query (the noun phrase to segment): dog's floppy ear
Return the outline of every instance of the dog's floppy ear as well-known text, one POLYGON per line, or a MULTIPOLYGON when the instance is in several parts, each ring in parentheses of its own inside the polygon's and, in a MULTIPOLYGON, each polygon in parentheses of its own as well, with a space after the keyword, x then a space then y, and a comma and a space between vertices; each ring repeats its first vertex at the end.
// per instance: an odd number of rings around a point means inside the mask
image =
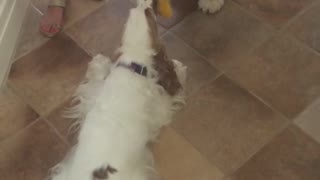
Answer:
MULTIPOLYGON (((162 44, 158 34, 157 23, 155 18, 151 9, 146 9, 145 12, 149 28, 149 34, 151 41, 151 46, 155 53, 154 57, 154 67, 155 69, 158 73, 159 78, 158 83, 160 85, 166 90, 169 95, 176 95, 181 87, 181 85, 176 74, 174 64, 168 57, 165 48, 162 44)), ((158 1, 159 0, 154 0, 154 2, 158 1)))
POLYGON ((158 28, 156 20, 154 14, 153 16, 153 11, 150 9, 146 9, 145 12, 146 17, 149 28, 149 34, 151 41, 152 44, 151 45, 153 50, 157 52, 158 50, 159 52, 160 44, 161 44, 158 32, 158 28))
POLYGON ((160 46, 160 48, 156 55, 154 57, 154 67, 155 69, 158 73, 159 78, 158 80, 158 84, 162 86, 167 92, 168 94, 172 96, 177 94, 180 88, 182 87, 178 79, 175 69, 173 61, 170 60, 167 55, 165 50, 164 46, 160 46))

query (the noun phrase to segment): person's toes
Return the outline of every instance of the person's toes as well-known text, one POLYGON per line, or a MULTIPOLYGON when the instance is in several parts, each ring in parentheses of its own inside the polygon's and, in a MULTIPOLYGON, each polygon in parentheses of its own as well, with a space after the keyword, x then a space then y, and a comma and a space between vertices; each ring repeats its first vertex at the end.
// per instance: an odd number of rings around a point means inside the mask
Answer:
POLYGON ((49 7, 45 15, 43 16, 42 17, 39 23, 40 28, 39 28, 41 33, 42 33, 46 36, 51 37, 55 35, 60 32, 62 26, 63 16, 63 8, 59 7, 49 7))
POLYGON ((47 36, 51 37, 55 35, 60 32, 61 28, 61 25, 60 24, 56 24, 48 23, 49 22, 43 23, 41 21, 40 26, 40 32, 47 36))
POLYGON ((60 27, 56 24, 55 24, 51 26, 50 33, 54 35, 55 34, 56 34, 60 31, 60 27))
POLYGON ((40 27, 40 31, 43 33, 48 33, 50 29, 50 26, 46 24, 41 24, 40 27))
POLYGON ((40 26, 40 30, 43 31, 48 32, 50 28, 50 26, 48 22, 49 22, 48 18, 45 17, 47 16, 43 16, 40 21, 39 26, 40 26))

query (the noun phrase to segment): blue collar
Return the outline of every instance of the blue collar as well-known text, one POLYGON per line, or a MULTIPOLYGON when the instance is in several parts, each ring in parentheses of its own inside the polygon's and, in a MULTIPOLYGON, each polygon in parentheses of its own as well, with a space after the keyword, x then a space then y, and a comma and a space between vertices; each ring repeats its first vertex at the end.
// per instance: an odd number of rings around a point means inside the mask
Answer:
POLYGON ((126 64, 122 62, 120 62, 115 66, 119 67, 123 67, 128 69, 131 70, 131 71, 143 76, 147 77, 147 67, 133 62, 129 64, 126 64))

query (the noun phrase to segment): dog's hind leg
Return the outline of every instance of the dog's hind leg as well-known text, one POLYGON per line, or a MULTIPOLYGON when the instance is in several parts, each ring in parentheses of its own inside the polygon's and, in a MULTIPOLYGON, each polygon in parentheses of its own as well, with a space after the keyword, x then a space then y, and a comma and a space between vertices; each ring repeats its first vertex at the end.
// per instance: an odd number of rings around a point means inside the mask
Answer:
POLYGON ((92 60, 89 63, 88 68, 86 74, 86 79, 89 81, 99 80, 103 80, 107 77, 110 72, 112 64, 111 60, 107 57, 104 56, 100 54, 99 54, 95 56, 94 56, 92 60))
MULTIPOLYGON (((74 96, 74 102, 76 102, 76 105, 69 109, 67 111, 65 115, 66 117, 79 120, 83 119, 95 102, 96 98, 103 86, 105 80, 111 71, 112 63, 110 59, 104 56, 99 54, 94 57, 91 62, 89 62, 87 71, 85 76, 85 80, 80 85, 77 90, 74 96)), ((81 121, 77 122, 81 124, 81 121)))

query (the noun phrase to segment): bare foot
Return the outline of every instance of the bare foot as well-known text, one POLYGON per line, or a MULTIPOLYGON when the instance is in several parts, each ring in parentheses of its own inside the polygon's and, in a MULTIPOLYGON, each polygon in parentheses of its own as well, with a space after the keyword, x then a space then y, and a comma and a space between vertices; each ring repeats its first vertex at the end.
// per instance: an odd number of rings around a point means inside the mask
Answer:
POLYGON ((59 33, 62 28, 63 18, 64 11, 64 7, 56 6, 49 6, 46 13, 43 15, 40 21, 40 32, 44 34, 45 36, 52 37, 58 33, 59 33))

